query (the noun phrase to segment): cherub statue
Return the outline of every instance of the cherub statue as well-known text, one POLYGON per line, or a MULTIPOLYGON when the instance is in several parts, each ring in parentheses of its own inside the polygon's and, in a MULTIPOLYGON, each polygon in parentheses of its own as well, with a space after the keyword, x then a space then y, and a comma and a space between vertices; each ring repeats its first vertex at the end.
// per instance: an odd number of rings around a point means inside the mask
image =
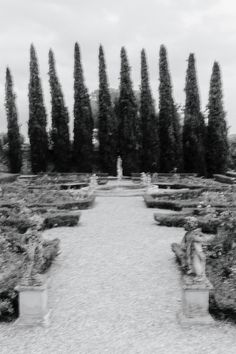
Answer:
POLYGON ((89 191, 94 191, 96 188, 98 184, 97 179, 98 181, 98 178, 96 174, 93 174, 90 178, 89 187, 89 191))
POLYGON ((29 286, 39 286, 43 284, 42 279, 39 273, 42 265, 43 257, 43 242, 41 233, 38 231, 41 224, 38 219, 33 221, 30 230, 29 228, 25 234, 24 242, 25 240, 26 262, 27 266, 21 284, 29 286))
POLYGON ((185 265, 187 269, 187 274, 191 274, 195 276, 195 281, 200 281, 206 277, 205 272, 206 257, 203 250, 203 243, 205 243, 207 239, 198 227, 198 222, 197 218, 193 217, 189 217, 186 221, 185 227, 186 233, 180 245, 182 250, 185 250, 185 258, 186 262, 185 265))
POLYGON ((117 161, 117 178, 120 182, 122 179, 123 175, 123 171, 122 160, 120 156, 118 156, 117 161))

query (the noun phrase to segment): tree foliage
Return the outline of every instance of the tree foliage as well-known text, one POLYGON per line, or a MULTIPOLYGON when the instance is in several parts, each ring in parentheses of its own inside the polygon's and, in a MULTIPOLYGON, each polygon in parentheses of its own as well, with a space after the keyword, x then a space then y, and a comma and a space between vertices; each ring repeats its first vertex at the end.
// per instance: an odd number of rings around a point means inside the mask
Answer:
POLYGON ((5 104, 7 120, 8 136, 8 153, 10 172, 13 173, 19 173, 21 169, 22 163, 21 139, 19 130, 18 119, 16 104, 16 96, 13 90, 13 82, 11 73, 8 67, 6 70, 5 99, 5 104))
POLYGON ((182 152, 181 139, 181 135, 179 117, 176 106, 173 99, 172 92, 172 88, 170 75, 168 65, 166 49, 162 44, 160 48, 159 71, 160 76, 159 93, 159 129, 160 151, 160 172, 169 172, 175 168, 181 168, 181 160, 182 152))
POLYGON ((74 161, 76 170, 82 172, 91 172, 93 163, 93 145, 92 141, 93 135, 93 126, 94 126, 91 107, 90 102, 89 94, 84 82, 84 77, 81 62, 80 49, 78 43, 75 43, 74 54, 74 161))
POLYGON ((157 116, 155 112, 154 104, 150 87, 149 80, 148 68, 145 50, 143 49, 141 52, 141 83, 140 106, 140 113, 142 125, 142 171, 147 172, 155 172, 159 167, 159 145, 158 124, 158 120, 157 116))
POLYGON ((210 83, 209 97, 208 106, 208 116, 207 139, 207 149, 206 153, 208 174, 210 176, 215 173, 224 173, 227 167, 227 163, 229 150, 228 144, 227 133, 227 126, 225 118, 225 114, 223 106, 223 98, 221 76, 220 68, 218 63, 214 61, 210 83))
POLYGON ((188 61, 188 66, 186 76, 186 80, 185 89, 186 97, 184 115, 183 138, 183 148, 184 170, 186 172, 195 172, 201 175, 206 175, 205 156, 205 136, 206 130, 205 125, 204 118, 200 110, 200 100, 197 79, 194 54, 190 53, 188 61))
POLYGON ((30 72, 29 91, 28 95, 29 99, 29 114, 28 131, 30 143, 31 155, 31 160, 32 172, 37 173, 46 171, 47 167, 48 138, 46 128, 47 123, 46 110, 44 105, 43 94, 39 72, 38 63, 35 49, 33 45, 31 45, 30 52, 30 72))
POLYGON ((133 172, 139 172, 141 168, 141 144, 142 142, 140 117, 138 115, 137 105, 135 97, 132 86, 130 75, 130 68, 125 48, 122 46, 121 53, 121 60, 120 83, 120 93, 117 110, 118 114, 119 143, 119 152, 122 159, 123 168, 123 172, 125 175, 129 175, 133 172))
POLYGON ((51 97, 51 104, 52 126, 52 130, 51 134, 55 167, 56 170, 60 172, 65 172, 69 170, 70 164, 70 150, 69 129, 68 125, 69 121, 69 116, 67 108, 65 105, 62 90, 56 72, 54 55, 52 50, 49 50, 49 78, 51 97))
POLYGON ((98 118, 99 140, 99 148, 100 164, 102 171, 110 174, 111 175, 116 175, 117 153, 117 123, 111 100, 108 83, 106 71, 106 65, 104 56, 104 52, 102 46, 100 46, 99 51, 99 103, 98 118))

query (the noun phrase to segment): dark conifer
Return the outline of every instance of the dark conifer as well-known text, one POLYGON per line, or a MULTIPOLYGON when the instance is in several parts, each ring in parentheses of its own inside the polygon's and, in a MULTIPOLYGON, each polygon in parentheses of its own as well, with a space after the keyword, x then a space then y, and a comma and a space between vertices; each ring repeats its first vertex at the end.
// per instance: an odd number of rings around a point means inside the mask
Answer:
POLYGON ((141 169, 141 146, 142 140, 140 122, 140 118, 138 115, 137 104, 133 90, 130 75, 130 68, 125 48, 122 46, 121 53, 121 60, 120 83, 120 93, 118 107, 117 112, 118 110, 119 122, 119 152, 122 159, 123 165, 123 172, 125 175, 129 175, 133 172, 139 172, 141 169))
POLYGON ((8 145, 9 143, 8 151, 9 165, 11 173, 19 173, 21 169, 22 163, 21 139, 19 130, 18 119, 16 104, 16 96, 13 90, 13 82, 10 70, 7 67, 6 73, 5 96, 5 104, 7 120, 8 136, 8 145))
POLYGON ((31 44, 30 53, 30 74, 29 91, 28 95, 29 99, 29 112, 28 133, 30 142, 31 154, 31 160, 32 172, 37 173, 46 171, 47 165, 48 139, 46 129, 47 122, 46 111, 44 104, 41 82, 39 75, 39 71, 37 58, 34 46, 31 44))
POLYGON ((206 175, 205 162, 205 127, 204 118, 200 110, 200 99, 199 95, 196 71, 194 54, 190 53, 188 61, 188 66, 186 76, 185 92, 186 92, 185 110, 183 132, 183 150, 184 168, 185 172, 195 172, 201 175, 206 175))
POLYGON ((180 169, 181 163, 181 153, 182 149, 181 144, 181 136, 179 118, 178 112, 172 96, 172 88, 170 75, 168 65, 166 49, 162 44, 160 48, 159 71, 160 76, 159 93, 159 129, 160 151, 160 168, 161 172, 169 172, 176 168, 180 169))
POLYGON ((208 108, 208 116, 207 139, 207 149, 206 153, 207 163, 208 175, 211 176, 215 173, 223 173, 226 171, 228 159, 228 154, 229 150, 227 136, 227 126, 225 118, 225 114, 223 106, 223 94, 222 89, 221 74, 219 65, 216 61, 214 63, 210 83, 209 97, 208 108))
POLYGON ((69 170, 70 166, 70 150, 69 129, 68 125, 69 121, 69 116, 67 108, 65 105, 62 91, 61 86, 58 79, 55 67, 55 61, 53 52, 50 49, 49 54, 49 79, 51 95, 51 103, 52 127, 52 131, 51 135, 52 141, 55 169, 60 172, 65 172, 69 170))
POLYGON ((155 111, 154 104, 150 87, 149 80, 148 69, 145 51, 144 48, 141 53, 141 84, 140 107, 140 113, 142 125, 142 171, 147 172, 156 172, 159 168, 159 145, 158 124, 157 117, 155 111))
POLYGON ((107 77, 106 71, 106 67, 103 48, 100 45, 99 50, 99 109, 98 113, 99 145, 100 165, 102 171, 110 174, 111 175, 116 175, 117 153, 117 126, 115 114, 112 106, 107 77))
POLYGON ((93 160, 93 130, 94 124, 93 120, 92 113, 88 91, 85 85, 84 80, 83 71, 81 63, 80 50, 78 43, 75 43, 74 54, 74 161, 76 170, 80 172, 92 172, 93 160))

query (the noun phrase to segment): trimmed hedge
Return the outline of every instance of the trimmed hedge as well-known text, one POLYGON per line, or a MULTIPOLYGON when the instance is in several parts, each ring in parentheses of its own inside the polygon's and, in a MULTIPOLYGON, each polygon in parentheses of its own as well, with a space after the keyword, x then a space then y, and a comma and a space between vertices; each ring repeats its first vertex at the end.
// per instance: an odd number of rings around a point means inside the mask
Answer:
POLYGON ((186 221, 186 216, 189 216, 185 214, 178 215, 180 214, 171 214, 167 215, 159 213, 155 213, 154 216, 155 221, 157 221, 159 225, 163 226, 174 227, 183 227, 186 221))
POLYGON ((235 178, 219 174, 213 174, 214 179, 219 182, 229 184, 234 184, 235 182, 235 178))
POLYGON ((203 189, 198 189, 190 190, 186 188, 185 189, 179 190, 171 190, 167 192, 160 192, 160 190, 159 189, 157 193, 153 192, 148 195, 150 195, 154 198, 162 198, 170 200, 174 200, 178 199, 183 200, 195 198, 199 197, 203 192, 203 189))
POLYGON ((181 211, 182 209, 182 207, 180 203, 177 203, 173 201, 165 200, 158 200, 152 197, 151 195, 145 194, 144 196, 144 200, 146 204, 147 207, 152 208, 167 209, 177 211, 181 211))
POLYGON ((68 202, 48 203, 36 203, 27 205, 28 208, 48 208, 48 209, 52 208, 56 208, 60 210, 67 209, 76 209, 80 210, 90 208, 93 204, 95 200, 95 196, 94 194, 89 197, 83 199, 79 201, 68 202))
POLYGON ((46 216, 44 220, 42 228, 44 229, 48 229, 56 227, 64 227, 69 226, 69 227, 77 225, 79 221, 81 214, 82 213, 60 213, 58 214, 54 214, 46 216))

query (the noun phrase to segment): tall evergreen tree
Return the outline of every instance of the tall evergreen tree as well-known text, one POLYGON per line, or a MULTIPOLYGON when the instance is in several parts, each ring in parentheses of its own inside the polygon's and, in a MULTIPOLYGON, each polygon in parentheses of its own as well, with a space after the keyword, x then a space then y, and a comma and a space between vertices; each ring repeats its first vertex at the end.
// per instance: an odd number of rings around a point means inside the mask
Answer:
POLYGON ((159 144, 158 125, 158 121, 155 112, 154 104, 150 87, 149 80, 148 69, 145 51, 144 48, 141 52, 141 84, 140 107, 140 113, 142 125, 142 137, 143 135, 142 144, 142 170, 146 172, 155 172, 159 167, 159 144))
POLYGON ((22 163, 21 138, 19 130, 18 119, 16 104, 16 96, 13 90, 13 82, 10 70, 7 67, 6 72, 5 97, 5 104, 7 120, 8 134, 8 141, 9 147, 8 152, 10 172, 13 173, 19 173, 21 169, 22 163))
POLYGON ((129 175, 133 172, 139 172, 141 169, 141 145, 142 141, 140 122, 140 117, 138 116, 137 105, 135 97, 132 86, 130 75, 130 68, 125 48, 123 46, 121 52, 121 60, 120 83, 120 93, 118 106, 119 126, 119 152, 122 159, 123 167, 123 172, 125 175, 129 175))
POLYGON ((36 173, 46 171, 47 165, 48 140, 46 128, 47 123, 46 110, 44 104, 42 88, 39 73, 38 63, 35 49, 33 45, 31 45, 30 52, 30 72, 29 91, 28 95, 29 99, 29 114, 28 131, 30 143, 31 153, 31 160, 32 172, 36 173))
POLYGON ((210 176, 215 173, 224 173, 227 167, 228 153, 229 150, 227 136, 227 126, 225 118, 225 113, 223 107, 223 94, 222 89, 221 74, 219 65, 216 61, 214 63, 210 83, 209 97, 208 106, 208 116, 207 139, 207 149, 206 153, 208 174, 210 176))
POLYGON ((159 129, 160 151, 160 171, 165 172, 169 172, 175 168, 181 168, 181 161, 182 153, 180 125, 179 120, 179 116, 177 110, 172 94, 172 88, 170 75, 168 65, 167 56, 167 52, 165 46, 161 45, 160 49, 159 70, 160 77, 159 92, 159 129))
POLYGON ((88 91, 85 85, 84 80, 83 71, 81 63, 80 49, 78 43, 75 43, 74 54, 74 161, 76 170, 82 172, 91 172, 93 164, 93 128, 94 124, 93 120, 92 113, 88 91))
POLYGON ((117 155, 117 124, 115 114, 112 106, 107 77, 105 60, 104 53, 102 46, 100 46, 99 49, 99 109, 98 113, 99 135, 99 146, 100 164, 102 171, 110 174, 111 175, 116 175, 117 155))
POLYGON ((69 170, 70 166, 70 150, 69 129, 68 125, 69 121, 69 116, 67 108, 65 105, 62 91, 61 86, 58 79, 55 67, 55 62, 54 55, 52 49, 49 52, 49 79, 51 95, 51 101, 52 129, 52 142, 54 158, 55 166, 56 170, 60 172, 65 172, 69 170))
POLYGON ((205 125, 204 118, 200 110, 200 99, 199 95, 196 71, 194 54, 190 53, 188 61, 188 66, 186 76, 186 81, 185 88, 186 96, 184 116, 183 139, 183 148, 184 168, 185 172, 196 172, 202 175, 206 175, 205 156, 205 134, 206 130, 205 125))

